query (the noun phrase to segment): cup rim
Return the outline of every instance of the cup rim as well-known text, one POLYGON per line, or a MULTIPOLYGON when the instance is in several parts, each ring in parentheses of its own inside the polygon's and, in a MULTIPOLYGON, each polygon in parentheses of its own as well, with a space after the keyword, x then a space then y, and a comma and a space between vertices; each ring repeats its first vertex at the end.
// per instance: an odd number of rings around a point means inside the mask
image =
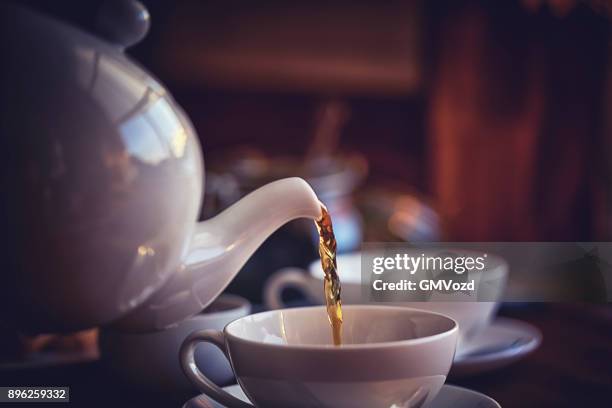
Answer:
POLYGON ((426 336, 409 339, 372 343, 350 344, 345 344, 338 346, 331 344, 281 344, 269 343, 243 338, 229 332, 230 326, 245 318, 267 314, 277 314, 289 310, 325 309, 324 305, 311 306, 270 310, 242 317, 229 323, 224 327, 223 332, 226 338, 241 343, 262 348, 273 349, 312 351, 343 353, 353 352, 356 350, 375 350, 413 346, 433 342, 458 333, 458 324, 456 320, 444 314, 421 309, 398 306, 378 305, 365 305, 347 305, 343 306, 343 310, 373 309, 384 310, 388 311, 393 310, 405 313, 407 312, 440 317, 452 323, 451 328, 442 332, 426 336))

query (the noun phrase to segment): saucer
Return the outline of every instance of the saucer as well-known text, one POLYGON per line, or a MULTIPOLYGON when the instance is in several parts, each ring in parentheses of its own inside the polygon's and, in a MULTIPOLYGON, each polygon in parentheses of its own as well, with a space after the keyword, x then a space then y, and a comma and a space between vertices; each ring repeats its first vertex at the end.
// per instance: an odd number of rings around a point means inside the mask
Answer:
MULTIPOLYGON (((501 406, 493 399, 481 393, 464 388, 450 385, 444 385, 436 397, 428 406, 428 408, 501 408, 501 406)), ((226 408, 203 394, 186 402, 182 408, 226 408)), ((222 388, 227 392, 243 401, 248 402, 247 398, 238 384, 222 388)))
POLYGON ((497 318, 473 339, 467 341, 461 353, 455 356, 454 362, 449 377, 458 377, 474 375, 502 368, 523 358, 539 346, 542 339, 542 335, 539 329, 527 323, 517 320, 505 318, 497 318))

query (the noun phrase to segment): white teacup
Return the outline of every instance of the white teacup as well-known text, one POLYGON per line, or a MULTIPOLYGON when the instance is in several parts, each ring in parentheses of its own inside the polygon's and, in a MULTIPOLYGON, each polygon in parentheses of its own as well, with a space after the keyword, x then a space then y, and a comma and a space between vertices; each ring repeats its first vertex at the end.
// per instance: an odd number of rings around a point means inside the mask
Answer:
MULTIPOLYGON (((252 305, 245 299, 237 296, 224 294, 217 299, 204 311, 180 323, 174 327, 158 332, 140 334, 103 330, 100 335, 100 346, 103 363, 116 377, 133 386, 143 387, 166 391, 183 390, 192 390, 193 386, 183 374, 177 357, 182 343, 189 334, 196 330, 209 329, 221 330, 229 323, 250 313, 252 305)), ((234 378, 231 367, 220 350, 211 345, 202 344, 195 350, 195 360, 199 368, 217 384, 227 384, 233 382, 234 378)))
MULTIPOLYGON (((461 354, 467 342, 489 324, 497 309, 498 301, 486 301, 476 302, 461 300, 453 301, 413 301, 386 303, 377 303, 383 305, 398 305, 436 312, 449 316, 458 322, 460 331, 456 354, 461 354)), ((324 304, 323 275, 319 259, 311 263, 307 272, 299 268, 285 268, 278 271, 268 280, 264 289, 264 301, 267 308, 272 309, 281 309, 286 307, 282 299, 282 294, 285 289, 290 287, 301 291, 310 301, 320 304, 324 304)), ((355 253, 338 255, 337 261, 339 274, 342 286, 342 298, 343 304, 364 304, 361 282, 361 253, 355 253)), ((487 270, 482 272, 474 271, 469 272, 479 280, 484 277, 489 284, 497 286, 492 289, 497 300, 502 296, 508 271, 508 265, 501 257, 487 254, 487 270)), ((416 250, 417 255, 423 252, 416 250)), ((410 292, 404 295, 409 296, 410 292)))
POLYGON ((186 375, 206 394, 229 408, 252 407, 227 393, 216 385, 197 368, 194 359, 194 349, 202 342, 209 342, 219 347, 230 361, 239 384, 252 402, 259 407, 363 407, 370 408, 424 406, 434 398, 444 383, 453 359, 458 332, 456 321, 440 314, 401 307, 370 305, 353 305, 344 307, 343 344, 337 347, 332 344, 331 330, 325 308, 320 306, 269 311, 241 318, 227 325, 223 331, 205 330, 192 333, 184 342, 180 352, 181 364, 186 375))

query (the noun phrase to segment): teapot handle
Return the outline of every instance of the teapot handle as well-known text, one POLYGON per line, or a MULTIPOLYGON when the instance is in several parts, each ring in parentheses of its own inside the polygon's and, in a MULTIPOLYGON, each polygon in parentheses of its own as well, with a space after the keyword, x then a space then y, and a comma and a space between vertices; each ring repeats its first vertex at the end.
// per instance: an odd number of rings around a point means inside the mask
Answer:
POLYGON ((181 367, 188 379, 207 395, 228 408, 253 408, 253 405, 237 398, 222 389, 200 371, 196 364, 194 354, 196 346, 201 342, 207 342, 212 344, 219 348, 224 354, 228 360, 230 360, 225 343, 224 333, 216 330, 200 330, 192 333, 186 338, 181 347, 179 355, 181 367))

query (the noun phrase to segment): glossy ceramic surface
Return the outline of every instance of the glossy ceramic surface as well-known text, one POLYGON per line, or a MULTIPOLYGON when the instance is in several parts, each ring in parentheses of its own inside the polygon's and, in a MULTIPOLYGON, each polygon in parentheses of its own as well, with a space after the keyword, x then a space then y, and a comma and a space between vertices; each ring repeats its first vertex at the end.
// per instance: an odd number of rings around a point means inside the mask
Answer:
MULTIPOLYGON (((120 328, 143 331, 164 328, 202 310, 223 290, 262 241, 282 224, 296 217, 319 218, 319 202, 309 186, 302 179, 288 179, 265 187, 208 222, 196 224, 203 188, 203 162, 199 143, 190 121, 161 84, 120 51, 144 34, 138 29, 105 33, 122 43, 111 43, 58 21, 6 3, 0 7, 0 48, 3 54, 0 69, 0 131, 6 159, 0 161, 0 172, 3 176, 1 223, 4 236, 9 238, 4 253, 0 291, 0 320, 11 327, 32 332, 71 330, 106 324, 121 319, 120 328)), ((103 17, 99 22, 101 29, 110 28, 103 17)))
POLYGON ((191 356, 193 346, 202 341, 211 342, 224 350, 230 359, 238 381, 249 397, 257 406, 276 407, 350 406, 374 408, 378 407, 405 406, 412 401, 430 402, 443 385, 454 355, 457 336, 457 327, 454 321, 442 315, 400 307, 358 305, 344 307, 343 346, 333 346, 325 307, 299 308, 265 312, 243 318, 229 324, 223 332, 202 331, 192 334, 185 342, 181 350, 182 365, 186 373, 199 388, 218 401, 231 407, 246 406, 209 384, 194 368, 191 356))
MULTIPOLYGON (((400 302, 404 306, 445 314, 458 321, 460 334, 457 349, 461 351, 465 342, 476 335, 485 328, 497 310, 498 304, 494 302, 473 302, 456 299, 452 301, 409 302, 400 302)), ((284 289, 290 287, 300 290, 310 300, 317 303, 323 304, 323 272, 318 261, 313 261, 307 272, 297 268, 287 268, 279 271, 269 279, 264 290, 264 297, 267 307, 271 309, 279 309, 285 307, 281 296, 284 289)), ((359 253, 340 254, 337 260, 339 273, 342 284, 342 299, 344 304, 364 304, 361 283, 361 258, 359 253)), ((494 278, 487 281, 497 285, 496 294, 501 297, 508 270, 508 264, 500 258, 489 255, 489 264, 491 269, 483 272, 494 278)), ((476 279, 483 279, 483 273, 474 273, 476 279)), ((397 302, 385 303, 381 305, 398 304, 397 302)))
POLYGON ((11 159, 2 163, 2 172, 12 173, 9 206, 16 268, 7 271, 9 285, 2 285, 2 298, 18 307, 0 309, 19 310, 17 325, 36 328, 80 327, 109 322, 142 302, 162 285, 173 272, 188 244, 200 203, 202 187, 202 160, 197 139, 190 123, 171 97, 158 82, 109 43, 54 20, 4 4, 0 13, 2 34, 3 73, 14 72, 14 76, 3 85, 2 106, 2 133, 10 136, 11 159))
MULTIPOLYGON (((126 333, 109 330, 101 330, 99 342, 102 362, 114 378, 120 379, 122 383, 143 389, 152 388, 161 391, 171 392, 192 390, 194 386, 190 383, 181 370, 178 358, 180 346, 186 337, 195 330, 212 329, 221 330, 229 323, 250 313, 251 307, 247 300, 234 295, 221 295, 203 312, 191 317, 168 329, 152 333, 126 333)), ((228 361, 220 350, 212 345, 200 344, 195 351, 195 359, 197 367, 217 384, 224 385, 234 381, 234 376, 228 361)))

